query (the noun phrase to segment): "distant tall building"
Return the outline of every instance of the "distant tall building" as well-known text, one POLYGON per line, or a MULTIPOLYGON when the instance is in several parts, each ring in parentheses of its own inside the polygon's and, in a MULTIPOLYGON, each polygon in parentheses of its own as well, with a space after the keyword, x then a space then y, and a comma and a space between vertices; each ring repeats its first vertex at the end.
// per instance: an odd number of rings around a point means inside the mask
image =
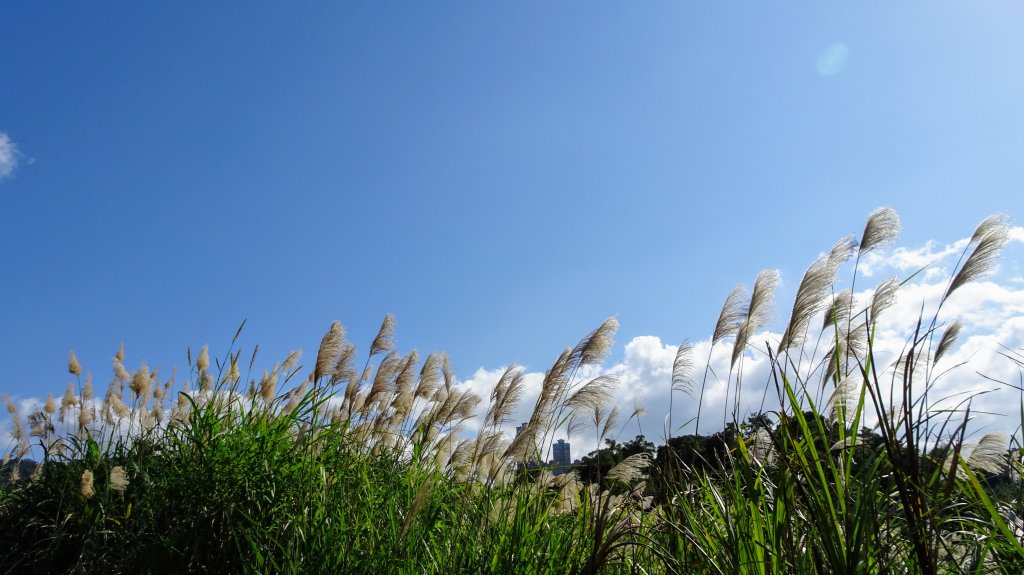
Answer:
POLYGON ((553 460, 555 465, 561 467, 568 467, 571 463, 570 445, 571 444, 560 438, 552 447, 553 453, 553 460))
POLYGON ((521 425, 516 427, 516 435, 520 434, 526 428, 528 424, 526 423, 522 423, 521 425))

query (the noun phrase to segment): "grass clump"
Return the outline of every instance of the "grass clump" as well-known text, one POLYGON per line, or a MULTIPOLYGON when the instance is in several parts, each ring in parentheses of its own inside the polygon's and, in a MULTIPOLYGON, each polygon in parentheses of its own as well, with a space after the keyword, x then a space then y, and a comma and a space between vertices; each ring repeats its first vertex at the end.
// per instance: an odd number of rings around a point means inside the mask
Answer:
MULTIPOLYGON (((514 365, 504 372, 481 411, 482 398, 457 383, 444 354, 401 353, 394 348, 394 319, 386 317, 362 364, 342 325, 335 321, 324 336, 311 367, 303 367, 297 352, 252 378, 255 350, 245 364, 234 342, 224 357, 213 362, 203 346, 180 385, 146 367, 128 372, 122 347, 113 358, 114 378, 100 398, 72 352, 67 369, 78 381, 23 421, 13 401, 5 399, 14 426, 4 462, 5 484, 0 491, 0 573, 737 573, 1021 573, 1024 567, 1020 464, 1008 456, 1009 438, 994 433, 968 445, 971 397, 933 397, 941 360, 955 345, 961 324, 940 321, 944 304, 962 286, 986 274, 1008 238, 1006 218, 989 218, 979 226, 929 315, 921 314, 898 357, 890 361, 875 340, 904 281, 892 278, 863 293, 856 292, 857 270, 866 254, 896 238, 900 219, 885 207, 871 214, 860 239, 844 237, 808 268, 797 290, 789 321, 777 341, 757 342, 772 307, 778 273, 763 271, 749 293, 739 287, 729 294, 711 338, 712 346, 729 344, 722 432, 699 435, 704 394, 715 375, 709 351, 705 366, 696 365, 691 344, 680 345, 666 387, 697 402, 694 434, 670 438, 658 449, 643 438, 621 445, 612 437, 620 412, 610 404, 617 381, 610 374, 591 377, 610 351, 617 322, 612 318, 561 353, 546 374, 526 424, 513 436, 505 431, 510 415, 524 394, 524 373, 514 365), (537 464, 558 434, 587 435, 605 447, 584 458, 584 466, 559 476, 537 464), (745 358, 763 352, 771 367, 761 411, 743 419, 745 358), (837 291, 838 270, 853 261, 851 286, 837 291)), ((1006 357, 1024 367, 1021 357, 1008 349, 1006 357)))

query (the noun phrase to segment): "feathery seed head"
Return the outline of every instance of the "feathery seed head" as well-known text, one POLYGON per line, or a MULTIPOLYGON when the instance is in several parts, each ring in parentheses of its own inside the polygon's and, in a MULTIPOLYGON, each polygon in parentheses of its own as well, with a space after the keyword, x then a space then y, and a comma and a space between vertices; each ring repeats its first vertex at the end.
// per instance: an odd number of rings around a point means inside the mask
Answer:
POLYGON ((631 483, 643 478, 643 470, 649 466, 651 461, 648 453, 637 453, 626 458, 611 469, 606 476, 609 481, 613 481, 625 483, 631 483))
POLYGON ((732 289, 726 299, 722 308, 713 333, 712 344, 713 345, 725 337, 731 337, 735 336, 737 331, 742 323, 746 313, 745 301, 747 298, 746 288, 742 286, 738 286, 732 289))
POLYGON ((259 385, 259 395, 265 404, 269 404, 274 400, 276 392, 276 388, 278 381, 278 367, 276 364, 272 372, 268 374, 265 369, 259 385))
POLYGON ((149 370, 144 362, 133 374, 129 384, 129 388, 135 395, 136 398, 143 398, 147 396, 150 388, 151 380, 149 370))
POLYGON ((778 348, 779 352, 803 344, 810 318, 825 306, 839 266, 849 256, 840 249, 837 256, 837 248, 843 245, 841 240, 830 256, 819 258, 807 269, 798 288, 789 323, 780 341, 778 348))
POLYGON ((122 362, 115 358, 113 362, 114 373, 115 375, 115 380, 123 382, 124 381, 128 381, 131 377, 127 371, 124 367, 122 362))
POLYGON ((208 370, 210 364, 208 344, 204 344, 201 349, 198 357, 196 363, 197 368, 201 372, 208 370))
POLYGON ((985 219, 976 229, 969 243, 974 249, 952 280, 942 299, 943 301, 958 288, 987 274, 998 259, 1002 249, 1009 240, 1009 221, 1007 217, 1002 215, 993 215, 985 219))
POLYGON ((93 385, 92 380, 91 374, 87 374, 85 382, 83 386, 82 393, 82 398, 83 402, 93 399, 94 395, 93 385))
POLYGON ((872 296, 870 307, 870 320, 874 325, 881 313, 895 304, 897 295, 900 285, 899 279, 895 277, 891 277, 879 283, 872 296))
POLYGON ((117 362, 123 362, 124 360, 125 354, 123 341, 120 345, 118 350, 116 354, 115 353, 115 358, 117 362))
POLYGON ((580 342, 572 354, 577 357, 580 366, 600 364, 611 351, 614 341, 614 335, 618 328, 619 324, 618 320, 613 317, 607 319, 595 330, 580 342))
POLYGON ((129 483, 129 479, 125 470, 122 466, 116 466, 111 469, 108 479, 109 485, 112 490, 117 492, 122 493, 126 490, 129 483))
POLYGON ((52 393, 49 393, 44 407, 44 411, 48 414, 53 415, 56 411, 56 404, 52 393))
POLYGON ((87 468, 82 474, 80 480, 80 493, 84 498, 89 499, 95 495, 94 480, 94 475, 92 471, 87 468))
POLYGON ((393 349, 394 345, 393 337, 394 333, 395 321, 393 315, 388 312, 385 317, 378 333, 371 345, 369 354, 371 357, 379 353, 389 351, 393 349))
POLYGON ((679 391, 692 392, 694 383, 693 378, 694 359, 693 358, 693 345, 688 342, 684 342, 679 345, 673 362, 672 377, 672 388, 679 391))
POLYGON ((330 374, 341 353, 345 338, 345 331, 340 322, 335 320, 328 331, 323 337, 318 352, 314 372, 314 381, 319 381, 321 377, 330 374))
POLYGON ((898 237, 900 229, 900 220, 897 213, 890 207, 880 207, 873 211, 868 217, 858 249, 858 255, 863 255, 876 248, 884 245, 894 240, 898 237))
POLYGON ((956 340, 962 328, 962 323, 958 320, 947 327, 942 336, 934 354, 934 362, 938 362, 941 357, 955 345, 956 340))
POLYGON ((74 384, 69 383, 66 388, 65 394, 62 396, 60 410, 59 420, 63 422, 67 414, 70 413, 78 402, 75 393, 74 384))
POLYGON ((822 329, 825 330, 832 326, 844 325, 850 318, 851 311, 853 304, 853 293, 851 289, 847 288, 835 295, 830 306, 826 310, 825 316, 822 329))
POLYGON ((94 415, 92 410, 81 409, 79 413, 79 429, 84 429, 93 421, 94 415))
POLYGON ((300 358, 301 358, 302 352, 301 350, 295 350, 290 352, 282 364, 281 369, 282 373, 288 374, 290 372, 296 367, 300 358))
POLYGON ((73 350, 69 352, 68 370, 72 375, 79 376, 81 373, 81 368, 76 356, 73 350))
POLYGON ((747 308, 746 317, 737 331, 730 365, 734 366, 746 347, 750 337, 768 321, 771 312, 772 300, 774 293, 779 281, 779 272, 775 270, 764 270, 758 274, 751 295, 750 303, 747 308))
POLYGON ((426 398, 431 396, 437 388, 440 378, 441 359, 439 354, 435 352, 431 352, 425 360, 420 371, 419 378, 415 394, 416 398, 426 398))

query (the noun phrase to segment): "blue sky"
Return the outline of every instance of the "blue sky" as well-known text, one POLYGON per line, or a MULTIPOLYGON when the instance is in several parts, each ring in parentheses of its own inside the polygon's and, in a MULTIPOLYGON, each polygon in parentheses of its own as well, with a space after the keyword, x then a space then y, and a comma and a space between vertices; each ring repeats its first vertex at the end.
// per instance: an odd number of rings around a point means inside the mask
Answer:
POLYGON ((870 210, 888 204, 903 216, 903 245, 957 241, 991 212, 1024 218, 1024 73, 1024 5, 1007 2, 854 3, 839 1, 758 6, 687 2, 463 2, 174 4, 9 3, 0 9, 0 356, 4 392, 21 397, 62 391, 69 348, 102 385, 110 376, 110 358, 124 341, 129 365, 185 369, 185 350, 206 344, 221 354, 244 318, 243 345, 260 344, 263 367, 299 347, 312 355, 323 332, 338 318, 365 350, 386 312, 395 313, 401 349, 447 350, 460 376, 517 362, 542 371, 559 352, 611 315, 621 322, 616 359, 628 341, 653 334, 666 342, 707 338, 727 291, 769 266, 782 270, 781 311, 806 265, 842 235, 859 232, 870 210))

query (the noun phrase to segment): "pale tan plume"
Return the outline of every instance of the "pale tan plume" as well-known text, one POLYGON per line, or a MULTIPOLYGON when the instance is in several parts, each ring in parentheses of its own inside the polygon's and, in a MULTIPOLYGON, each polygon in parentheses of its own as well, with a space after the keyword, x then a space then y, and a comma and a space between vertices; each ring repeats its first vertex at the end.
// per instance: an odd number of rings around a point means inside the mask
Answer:
POLYGON ((962 323, 958 320, 950 324, 944 331, 934 354, 934 361, 938 362, 941 357, 954 346, 957 339, 962 329, 962 323))
POLYGON ((340 321, 334 320, 328 331, 323 337, 320 344, 315 365, 313 379, 314 383, 319 382, 323 377, 331 374, 341 352, 345 341, 345 331, 340 321))
POLYGON ((694 385, 694 369, 693 346, 690 342, 683 342, 678 347, 674 358, 671 378, 672 384, 672 388, 675 390, 691 393, 694 385))
POLYGON ((721 309, 712 337, 712 345, 727 337, 734 337, 741 324, 742 324, 747 312, 746 303, 748 295, 744 286, 737 286, 730 291, 721 309))
POLYGON ((599 327, 582 339, 572 351, 571 362, 580 366, 600 364, 611 351, 614 340, 614 335, 619 325, 617 318, 608 318, 599 327))
POLYGON ((900 230, 900 220, 898 214, 890 207, 880 207, 873 211, 868 217, 858 249, 858 257, 863 255, 878 247, 884 246, 897 238, 900 230))
POLYGON ((847 288, 835 295, 830 306, 826 310, 822 329, 825 330, 833 326, 846 325, 850 318, 854 299, 852 290, 847 288))
POLYGON ((394 346, 393 338, 395 323, 393 315, 388 313, 382 323, 377 335, 373 341, 369 353, 370 357, 383 352, 391 351, 394 346))
POLYGON ((649 454, 645 453, 638 453, 627 457, 610 469, 606 477, 610 481, 614 481, 629 484, 642 479, 644 470, 650 465, 651 461, 649 454))
POLYGON ((730 366, 733 366, 743 353, 748 343, 749 338, 768 321, 771 313, 772 299, 779 280, 778 270, 765 270, 759 273, 751 293, 751 297, 745 318, 737 331, 730 366))
POLYGON ((1002 215, 993 215, 983 220, 976 229, 969 243, 974 249, 953 278, 942 299, 944 301, 958 288, 985 275, 997 261, 1002 249, 1009 240, 1009 221, 1007 217, 1002 215))
POLYGON ((777 349, 779 353, 792 347, 802 345, 811 316, 820 311, 827 301, 827 297, 834 280, 834 271, 826 257, 822 257, 812 263, 806 271, 799 285, 788 325, 782 336, 777 349))
POLYGON ((897 277, 890 277, 878 284, 872 296, 869 310, 871 323, 874 325, 881 314, 895 304, 900 283, 897 277))
POLYGON ((611 375, 602 375, 592 379, 582 386, 571 395, 566 404, 571 410, 577 411, 582 411, 605 406, 611 401, 613 392, 618 383, 618 377, 611 375))
POLYGON ((81 368, 77 358, 73 350, 69 352, 68 370, 70 374, 77 376, 81 375, 81 368))

